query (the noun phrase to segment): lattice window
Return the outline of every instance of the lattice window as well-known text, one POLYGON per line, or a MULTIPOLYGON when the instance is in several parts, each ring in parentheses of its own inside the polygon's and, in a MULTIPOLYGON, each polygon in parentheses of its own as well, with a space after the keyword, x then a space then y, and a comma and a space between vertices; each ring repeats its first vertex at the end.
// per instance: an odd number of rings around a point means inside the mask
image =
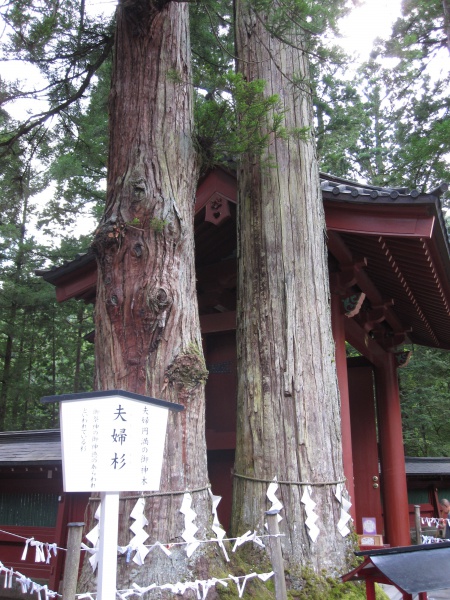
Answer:
POLYGON ((58 494, 31 492, 25 493, 0 493, 0 525, 27 526, 55 527, 58 509, 58 494))

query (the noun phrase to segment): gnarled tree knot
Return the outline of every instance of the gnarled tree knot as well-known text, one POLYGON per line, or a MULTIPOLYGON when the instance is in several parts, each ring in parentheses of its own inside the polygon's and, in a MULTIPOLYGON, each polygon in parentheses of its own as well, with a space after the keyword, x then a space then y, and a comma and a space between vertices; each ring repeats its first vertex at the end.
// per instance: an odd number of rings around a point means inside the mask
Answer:
POLYGON ((169 384, 175 385, 180 388, 189 391, 201 384, 205 384, 209 374, 206 367, 203 355, 197 345, 191 343, 187 349, 180 353, 166 370, 165 377, 169 384))

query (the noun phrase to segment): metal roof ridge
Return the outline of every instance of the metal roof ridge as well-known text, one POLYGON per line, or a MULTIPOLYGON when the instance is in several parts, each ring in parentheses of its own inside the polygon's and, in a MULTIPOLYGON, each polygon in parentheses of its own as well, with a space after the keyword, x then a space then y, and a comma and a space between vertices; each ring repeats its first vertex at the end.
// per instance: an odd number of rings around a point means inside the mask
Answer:
POLYGON ((330 181, 334 183, 341 184, 351 187, 373 190, 390 192, 391 191, 396 191, 407 196, 409 192, 409 188, 402 186, 379 186, 362 182, 355 180, 347 179, 323 172, 319 172, 319 174, 321 181, 330 181))

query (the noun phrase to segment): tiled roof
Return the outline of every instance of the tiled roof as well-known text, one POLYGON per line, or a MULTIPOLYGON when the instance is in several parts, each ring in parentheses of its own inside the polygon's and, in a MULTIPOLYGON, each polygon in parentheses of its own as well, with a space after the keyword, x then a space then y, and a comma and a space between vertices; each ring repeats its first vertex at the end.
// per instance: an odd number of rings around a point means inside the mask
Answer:
POLYGON ((406 475, 450 475, 450 457, 405 457, 406 475))
POLYGON ((0 432, 0 466, 5 466, 46 465, 60 463, 62 459, 61 452, 60 430, 40 430, 37 431, 0 432))
MULTIPOLYGON (((450 245, 442 208, 441 197, 448 187, 445 183, 428 192, 403 188, 379 187, 351 181, 321 173, 320 177, 327 229, 327 241, 330 258, 336 261, 335 273, 354 271, 354 285, 366 295, 366 305, 385 312, 383 318, 374 334, 388 348, 410 343, 450 350, 450 245)), ((206 177, 197 192, 196 214, 194 223, 196 240, 196 264, 200 315, 215 313, 218 306, 227 311, 236 311, 236 276, 230 274, 230 265, 236 261, 236 182, 232 175, 216 168, 206 177), (228 216, 221 221, 220 232, 207 211, 209 204, 218 194, 226 199, 228 216), (227 279, 220 278, 217 269, 218 264, 227 274, 227 279)), ((95 302, 97 276, 95 254, 90 250, 85 254, 79 254, 74 260, 36 273, 56 287, 57 300, 64 301, 73 298, 87 302, 95 302)), ((365 328, 361 315, 354 318, 354 322, 365 328)))
POLYGON ((389 198, 398 202, 404 201, 409 202, 416 200, 420 197, 422 199, 439 197, 448 190, 448 185, 443 183, 433 190, 426 193, 423 193, 416 189, 411 190, 405 187, 383 187, 353 182, 326 174, 320 173, 321 188, 323 192, 331 192, 334 196, 343 195, 347 195, 351 198, 358 198, 361 200, 368 200, 375 201, 379 199, 385 200, 389 198))
POLYGON ((40 269, 35 271, 36 276, 43 276, 44 280, 52 284, 54 278, 58 278, 63 274, 69 273, 73 271, 95 262, 95 256, 92 250, 88 249, 85 253, 78 253, 73 260, 67 261, 59 265, 53 265, 48 269, 40 269))

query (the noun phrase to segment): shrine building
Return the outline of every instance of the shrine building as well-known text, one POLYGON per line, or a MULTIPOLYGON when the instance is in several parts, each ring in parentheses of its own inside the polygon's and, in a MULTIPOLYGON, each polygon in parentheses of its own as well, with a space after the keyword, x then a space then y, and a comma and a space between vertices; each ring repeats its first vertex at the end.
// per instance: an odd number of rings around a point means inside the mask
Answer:
MULTIPOLYGON (((340 390, 344 468, 357 533, 362 533, 362 517, 376 518, 376 529, 390 546, 410 545, 410 525, 397 369, 406 367, 411 353, 403 349, 414 344, 450 350, 450 249, 440 197, 448 188, 444 185, 427 193, 401 188, 382 188, 360 184, 321 174, 321 186, 326 219, 333 336, 336 348, 336 363, 340 390), (360 356, 347 359, 346 342, 356 349, 360 356)), ((206 432, 209 476, 214 493, 222 496, 220 517, 225 527, 230 521, 233 464, 236 439, 236 404, 237 382, 236 359, 236 212, 237 194, 235 174, 217 167, 202 179, 198 187, 195 210, 195 239, 198 300, 205 355, 209 376, 206 388, 206 432)), ((96 294, 97 268, 94 254, 86 253, 72 261, 38 274, 55 287, 59 302, 73 298, 94 303, 96 294)))

